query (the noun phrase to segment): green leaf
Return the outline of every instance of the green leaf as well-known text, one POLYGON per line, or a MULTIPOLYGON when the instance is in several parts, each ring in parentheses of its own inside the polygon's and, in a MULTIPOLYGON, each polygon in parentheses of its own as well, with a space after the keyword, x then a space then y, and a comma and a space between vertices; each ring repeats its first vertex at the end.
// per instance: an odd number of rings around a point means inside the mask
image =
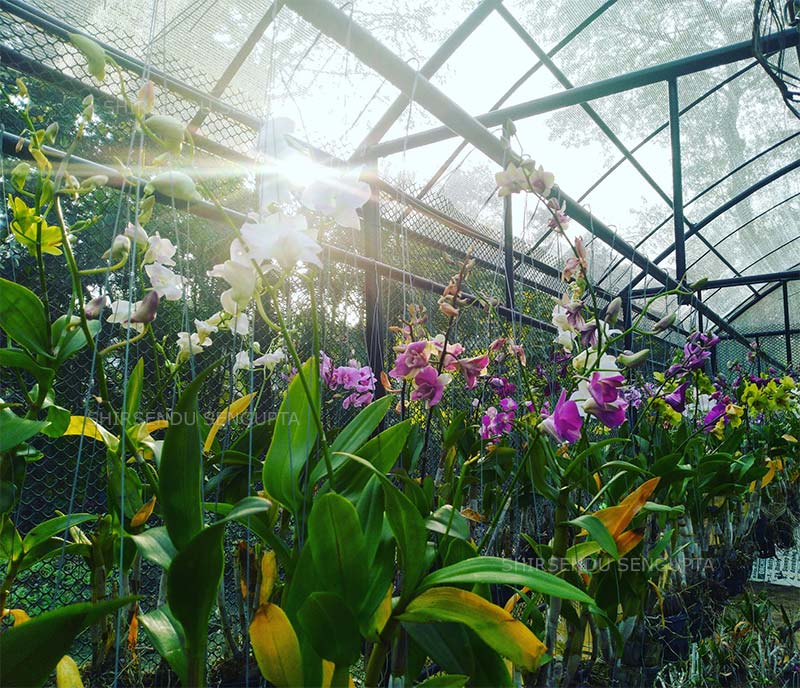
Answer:
MULTIPOLYGON (((313 417, 311 408, 298 373, 291 382, 282 402, 277 416, 269 449, 265 458, 262 477, 265 489, 270 496, 286 507, 293 513, 297 512, 300 502, 298 480, 316 443, 318 431, 313 417)), ((303 365, 301 371, 309 385, 313 397, 317 399, 319 391, 318 376, 312 357, 303 365)))
POLYGON ((321 657, 339 666, 349 667, 357 660, 361 653, 361 638, 358 628, 358 624, 351 610, 342 598, 335 594, 327 592, 315 592, 306 599, 298 613, 300 623, 316 653, 321 657))
POLYGON ((183 630, 166 605, 165 605, 146 614, 140 614, 138 618, 153 646, 166 661, 179 677, 182 685, 187 685, 187 662, 183 647, 184 643, 183 630))
POLYGON ((55 374, 55 370, 41 366, 26 352, 21 350, 5 348, 0 348, 0 367, 5 368, 16 368, 23 369, 31 373, 38 383, 40 388, 45 390, 49 389, 55 374))
POLYGON ((166 528, 163 526, 150 528, 139 534, 128 536, 134 541, 140 552, 142 557, 160 566, 164 569, 168 569, 177 553, 176 549, 170 538, 166 528))
POLYGON ((81 631, 99 621, 102 617, 135 601, 137 597, 127 597, 95 603, 79 603, 66 606, 44 613, 6 631, 0 637, 0 685, 17 687, 42 686, 49 678, 59 660, 68 653, 74 639, 81 631))
MULTIPOLYGON (((384 474, 390 471, 395 464, 406 443, 411 427, 411 418, 388 428, 362 446, 356 453, 360 457, 367 460, 376 469, 384 474)), ((347 462, 336 471, 336 486, 338 492, 349 499, 357 499, 367 482, 371 476, 371 471, 365 467, 353 462, 347 462)), ((341 454, 334 458, 344 458, 341 454)))
POLYGON ((404 573, 403 590, 403 597, 410 595, 414 590, 426 567, 427 534, 425 524, 418 510, 408 498, 393 485, 383 473, 363 458, 353 455, 348 455, 351 460, 369 469, 381 483, 384 491, 385 509, 387 519, 397 542, 401 558, 401 567, 404 573))
POLYGON ((452 505, 443 505, 427 518, 425 523, 428 530, 439 533, 444 534, 463 540, 470 540, 470 534, 469 526, 466 518, 454 510, 452 505))
POLYGON ((224 563, 223 546, 224 527, 210 527, 203 530, 184 546, 174 558, 167 573, 167 602, 175 618, 181 625, 185 633, 187 658, 189 662, 196 661, 205 654, 208 636, 208 620, 216 602, 216 598, 223 572, 224 563))
POLYGON ((63 435, 70 423, 71 414, 69 410, 53 404, 49 404, 47 407, 46 425, 42 428, 42 433, 52 438, 57 438, 63 435))
POLYGON ((619 558, 618 549, 614 538, 603 523, 597 517, 590 515, 584 515, 566 522, 577 527, 585 529, 593 540, 599 544, 601 548, 609 554, 615 559, 619 558))
POLYGON ((17 283, 0 278, 0 326, 10 338, 33 354, 42 354, 51 359, 49 337, 49 327, 46 314, 42 302, 32 291, 17 283))
POLYGON ((21 444, 40 432, 47 425, 46 421, 37 421, 21 418, 8 408, 0 409, 0 453, 6 452, 21 444))
POLYGON ((347 499, 337 494, 326 494, 316 500, 309 516, 308 525, 308 542, 314 563, 324 589, 337 593, 354 610, 358 610, 367 586, 367 571, 365 557, 365 541, 356 509, 347 499))
POLYGON ((203 528, 202 488, 203 474, 202 438, 200 434, 199 415, 197 408, 197 396, 207 378, 216 367, 215 362, 188 385, 175 406, 170 425, 166 432, 159 466, 160 505, 162 514, 171 539, 180 552, 203 528))
POLYGON ((39 524, 28 532, 23 539, 23 546, 26 553, 30 552, 34 548, 54 536, 63 536, 68 528, 97 518, 96 515, 85 513, 76 513, 78 514, 65 515, 56 517, 39 524))
MULTIPOLYGON (((331 446, 332 452, 342 452, 353 453, 367 442, 372 434, 379 426, 389 409, 393 400, 392 396, 384 396, 365 407, 353 418, 337 436, 331 446)), ((322 477, 322 471, 317 478, 322 477)))
POLYGON ((125 415, 123 419, 126 428, 136 424, 138 421, 137 415, 139 410, 144 379, 144 359, 140 358, 129 375, 128 382, 126 388, 126 402, 125 415))
MULTIPOLYGON (((58 318, 52 325, 52 339, 57 363, 60 364, 84 348, 88 343, 84 332, 80 324, 80 319, 75 315, 68 321, 66 314, 58 318)), ((92 320, 88 322, 88 330, 93 338, 101 331, 102 323, 98 320, 92 320)))
POLYGON ((433 624, 404 622, 402 626, 413 640, 410 650, 418 645, 426 657, 428 656, 444 670, 452 674, 467 675, 472 678, 472 685, 476 686, 511 687, 511 681, 505 662, 472 631, 461 623, 443 622, 433 624))
POLYGON ((0 561, 10 562, 15 560, 22 554, 23 550, 22 539, 14 524, 11 520, 9 516, 4 514, 0 518, 0 561))
POLYGON ((517 561, 495 557, 482 556, 465 560, 431 573, 422 581, 421 588, 425 589, 442 584, 465 583, 469 584, 480 583, 527 586, 533 591, 567 600, 573 600, 593 604, 593 600, 589 595, 558 577, 517 561))
POLYGON ((512 616, 502 608, 473 593, 455 588, 442 587, 429 590, 414 598, 398 618, 402 621, 408 621, 424 623, 444 621, 451 621, 462 623, 473 630, 483 641, 504 657, 508 658, 515 664, 529 671, 536 669, 546 650, 544 644, 523 624, 512 616))

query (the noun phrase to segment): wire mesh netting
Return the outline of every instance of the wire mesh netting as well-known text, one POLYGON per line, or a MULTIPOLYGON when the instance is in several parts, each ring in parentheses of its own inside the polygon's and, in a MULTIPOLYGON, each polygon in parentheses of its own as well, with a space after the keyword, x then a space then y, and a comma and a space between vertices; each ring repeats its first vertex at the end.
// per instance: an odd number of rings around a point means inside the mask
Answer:
MULTIPOLYGON (((0 11, 1 75, 5 85, 22 75, 43 118, 69 130, 81 111, 83 95, 95 94, 97 117, 74 154, 107 165, 126 160, 135 129, 114 81, 94 81, 66 34, 76 27, 100 40, 118 60, 120 80, 129 93, 136 92, 144 73, 156 84, 156 110, 191 124, 197 149, 195 166, 209 172, 206 185, 226 208, 246 213, 258 206, 252 164, 259 131, 266 117, 289 112, 299 120, 294 134, 337 159, 348 160, 401 91, 281 4, 198 2, 163 4, 158 13, 126 2, 7 2, 0 11), (247 57, 234 70, 240 51, 249 43, 247 57), (253 39, 253 26, 268 25, 253 39)), ((377 311, 389 326, 413 303, 436 315, 440 290, 469 252, 477 262, 468 289, 485 301, 506 302, 502 208, 492 177, 497 165, 472 146, 446 141, 419 149, 404 151, 378 161, 380 229, 376 259, 381 265, 377 305, 365 301, 364 232, 322 224, 319 237, 328 247, 318 289, 323 349, 338 362, 369 360, 366 315, 377 311)), ((688 218, 704 226, 686 242, 689 281, 796 269, 799 253, 797 171, 789 170, 724 213, 707 221, 726 201, 797 161, 800 130, 766 75, 745 60, 681 79, 684 196, 688 218), (708 133, 710 119, 725 122, 708 133)), ((524 151, 548 164, 598 217, 614 218, 618 235, 652 261, 672 245, 670 146, 664 84, 655 84, 593 102, 594 115, 579 105, 518 122, 516 140, 524 151), (598 128, 597 117, 617 135, 616 144, 598 128)), ((574 87, 621 73, 618 62, 590 59, 626 43, 626 72, 749 39, 751 3, 733 2, 716 8, 689 2, 620 2, 508 2, 508 10, 549 52, 588 18, 597 15, 554 59, 574 87), (668 30, 654 37, 648 27, 656 14, 668 30)), ((557 92, 563 88, 552 69, 540 69, 509 94, 506 82, 534 60, 529 46, 507 21, 494 13, 431 81, 473 114, 557 92)), ((562 242, 544 231, 546 212, 513 201, 513 299, 528 321, 507 317, 499 326, 538 359, 550 356, 552 298, 561 295, 562 242)), ((36 439, 48 459, 33 463, 14 518, 24 532, 44 513, 106 511, 106 460, 100 445, 75 438, 36 439)), ((190 286, 187 308, 159 313, 159 331, 176 331, 218 309, 218 294, 204 270, 226 259, 231 233, 224 224, 160 205, 149 227, 179 244, 182 270, 190 286)), ((736 314, 733 324, 778 364, 800 360, 800 289, 788 289, 790 322, 785 322, 782 291, 762 284, 709 290, 703 302, 720 314, 736 314), (737 313, 737 306, 751 302, 758 307, 737 313)), ((452 12, 407 0, 400 13, 394 3, 348 4, 352 20, 365 26, 405 60, 418 68, 475 6, 467 1, 452 12)), ((42 563, 20 577, 18 594, 30 615, 70 601, 93 599, 92 573, 88 562, 74 557, 42 563)), ((227 573, 220 612, 213 617, 209 651, 214 679, 223 685, 246 632, 235 562, 245 532, 231 525, 226 538, 227 573)), ((103 220, 75 242, 79 261, 96 262, 134 213, 136 190, 109 189, 92 197, 103 220)), ((589 242, 601 309, 641 273, 615 246, 589 242)), ((73 358, 56 391, 60 406, 95 409, 91 356, 73 358)), ((476 307, 465 310, 453 335, 468 350, 485 350, 498 332, 498 316, 476 307)), ((235 338, 220 352, 230 365, 202 393, 207 402, 249 391, 245 378, 231 366, 238 350, 235 338)), ((630 348, 651 348, 648 371, 664 369, 682 343, 680 332, 656 337, 635 337, 630 348)), ((305 356, 312 350, 304 284, 283 296, 305 356)), ((402 137, 440 124, 414 104, 402 107, 386 138, 402 137)), ((158 570, 145 562, 138 578, 142 609, 155 608, 164 591, 158 570)), ((35 287, 37 277, 7 244, 1 248, 2 274, 35 287)), ((119 400, 133 365, 146 350, 135 348, 112 366, 111 393, 119 400)), ((749 350, 741 341, 723 339, 716 365, 744 358, 749 350)), ((93 286, 117 299, 128 298, 126 280, 114 276, 93 286)), ((135 671, 153 673, 160 660, 153 648, 143 647, 135 671)), ((25 125, 12 107, 3 109, 2 131, 17 134, 25 125)), ((324 409, 330 425, 340 427, 351 415, 330 399, 324 409)), ((654 319, 681 306, 676 297, 653 306, 654 319)), ((275 412, 279 394, 270 392, 261 399, 261 413, 275 412)), ((690 308, 681 322, 684 331, 700 326, 698 314, 690 308)), ((75 658, 86 662, 97 650, 88 637, 75 658)), ((67 310, 67 290, 50 301, 54 313, 67 310)), ((392 339, 380 341, 384 367, 391 366, 392 339)), ((53 278, 68 283, 67 269, 52 261, 53 278)), ((517 536, 495 545, 500 552, 519 548, 517 536)), ((254 337, 265 346, 272 336, 263 325, 254 337)), ((2 176, 18 159, 6 149, 2 176)), ((660 264, 674 277, 675 261, 669 254, 660 264)), ((468 407, 472 400, 464 389, 454 406, 468 407)), ((173 395, 172 386, 156 384, 154 394, 173 395)), ((106 326, 100 335, 107 343, 119 336, 106 326)), ((645 267, 641 287, 657 284, 645 267)), ((169 677, 156 674, 153 685, 169 685, 169 677)))

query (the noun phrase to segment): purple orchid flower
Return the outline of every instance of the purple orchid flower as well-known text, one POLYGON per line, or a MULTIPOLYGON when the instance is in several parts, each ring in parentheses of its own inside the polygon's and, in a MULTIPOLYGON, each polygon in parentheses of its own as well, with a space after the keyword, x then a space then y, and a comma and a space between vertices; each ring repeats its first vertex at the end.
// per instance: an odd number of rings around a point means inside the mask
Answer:
POLYGON ((411 400, 426 400, 428 408, 437 405, 442 397, 445 388, 451 380, 451 376, 446 373, 439 374, 435 368, 429 365, 418 372, 414 378, 413 382, 414 386, 410 396, 411 400))
POLYGON ((538 427, 559 442, 573 443, 579 439, 583 422, 576 403, 565 396, 567 391, 563 390, 552 414, 545 416, 538 427))
POLYGON ((389 376, 396 378, 405 378, 412 377, 427 366, 429 361, 430 353, 428 342, 424 340, 420 340, 406 345, 399 352, 396 358, 394 368, 389 372, 389 376))

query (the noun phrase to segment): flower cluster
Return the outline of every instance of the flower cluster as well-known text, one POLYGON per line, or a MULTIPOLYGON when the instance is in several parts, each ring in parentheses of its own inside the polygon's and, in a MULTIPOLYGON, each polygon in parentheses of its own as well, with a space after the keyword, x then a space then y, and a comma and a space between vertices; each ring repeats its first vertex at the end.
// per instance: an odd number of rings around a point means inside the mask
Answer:
POLYGON ((376 378, 370 366, 361 366, 357 360, 352 359, 345 365, 334 367, 331 358, 322 350, 320 356, 320 377, 329 389, 336 390, 340 388, 349 393, 343 400, 342 405, 344 409, 361 407, 371 402, 374 397, 376 378))
POLYGON ((459 343, 445 343, 445 335, 438 335, 432 339, 422 339, 400 343, 394 348, 397 354, 394 366, 389 372, 389 376, 396 379, 403 379, 412 383, 411 400, 424 400, 429 408, 438 404, 441 400, 445 389, 452 381, 454 373, 461 372, 465 379, 467 389, 474 389, 479 378, 487 374, 489 359, 488 353, 471 357, 463 357, 464 347, 459 343))

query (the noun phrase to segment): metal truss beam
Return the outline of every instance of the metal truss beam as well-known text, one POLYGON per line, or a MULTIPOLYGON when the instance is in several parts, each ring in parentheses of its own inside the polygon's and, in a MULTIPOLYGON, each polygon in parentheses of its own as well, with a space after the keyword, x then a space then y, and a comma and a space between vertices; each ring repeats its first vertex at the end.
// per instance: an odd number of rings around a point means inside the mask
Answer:
MULTIPOLYGON (((486 127, 498 126, 508 119, 519 120, 649 85, 661 82, 743 60, 754 58, 753 42, 749 40, 727 46, 574 88, 569 90, 479 115, 475 118, 486 127)), ((387 141, 377 146, 370 152, 374 155, 384 156, 462 135, 446 125, 417 133, 401 139, 387 141)), ((761 53, 768 54, 800 44, 800 33, 793 29, 762 37, 760 45, 761 53)), ((319 3, 294 0, 292 6, 303 4, 315 12, 319 3)))
MULTIPOLYGON (((287 6, 308 22, 343 46, 362 62, 392 83, 445 124, 445 129, 463 137, 500 166, 509 160, 519 161, 519 157, 514 154, 479 121, 475 119, 386 47, 362 27, 327 0, 286 0, 287 6)), ((601 240, 642 269, 647 271, 668 289, 674 289, 679 285, 668 273, 653 263, 560 189, 554 187, 553 195, 565 202, 567 214, 601 240)), ((649 83, 685 73, 690 73, 721 64, 719 51, 711 51, 706 57, 685 61, 682 69, 672 63, 664 78, 664 67, 645 70, 649 83)), ((740 334, 711 309, 692 295, 691 304, 707 318, 721 329, 744 341, 740 334)), ((624 87, 618 82, 608 94, 633 88, 637 79, 629 76, 624 87)), ((749 41, 745 47, 722 49, 728 60, 739 50, 753 51, 749 41)), ((567 95, 581 90, 582 87, 567 91, 567 95)), ((378 154, 378 146, 369 150, 373 154, 378 154)), ((494 118, 502 111, 498 110, 493 114, 494 118)), ((578 102, 589 99, 584 95, 578 102)), ((599 92, 595 97, 602 97, 603 93, 599 92)), ((499 123, 505 122, 506 116, 499 123)))
MULTIPOLYGON (((419 73, 426 78, 432 77, 467 39, 504 0, 483 0, 450 35, 424 64, 420 68, 419 73)), ((381 118, 377 122, 358 147, 353 157, 358 159, 369 146, 379 143, 412 100, 402 93, 395 99, 381 118)))
MULTIPOLYGON (((321 242, 321 246, 333 259, 356 267, 363 270, 373 270, 379 275, 419 289, 439 293, 447 289, 445 285, 411 273, 368 257, 351 252, 331 244, 321 242)), ((69 155, 68 171, 79 179, 101 174, 108 177, 108 186, 118 189, 144 187, 146 180, 131 176, 123 177, 120 170, 74 155, 69 155)), ((229 222, 238 226, 250 220, 249 216, 233 209, 221 208, 208 201, 186 203, 156 193, 157 200, 170 207, 174 207, 199 217, 222 223, 227 226, 229 222)), ((556 328, 551 324, 499 305, 496 310, 504 318, 551 334, 556 332, 556 328)), ((2 133, 2 148, 4 155, 31 158, 26 145, 19 151, 15 150, 21 138, 7 132, 2 133)), ((49 147, 44 147, 43 151, 48 158, 54 161, 61 161, 66 156, 65 152, 49 147)), ((483 302, 474 295, 465 292, 465 300, 469 306, 483 307, 483 302)))

